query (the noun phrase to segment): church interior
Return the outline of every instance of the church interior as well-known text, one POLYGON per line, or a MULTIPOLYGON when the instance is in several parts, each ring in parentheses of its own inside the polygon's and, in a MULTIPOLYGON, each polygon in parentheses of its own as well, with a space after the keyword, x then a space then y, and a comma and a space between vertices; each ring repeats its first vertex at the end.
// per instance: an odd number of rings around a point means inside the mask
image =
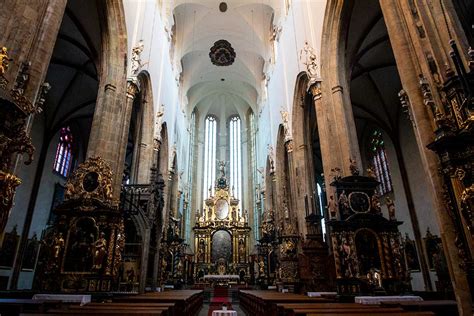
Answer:
POLYGON ((18 315, 252 315, 474 315, 474 0, 459 0, 0 0, 0 157, 0 315, 18 315))

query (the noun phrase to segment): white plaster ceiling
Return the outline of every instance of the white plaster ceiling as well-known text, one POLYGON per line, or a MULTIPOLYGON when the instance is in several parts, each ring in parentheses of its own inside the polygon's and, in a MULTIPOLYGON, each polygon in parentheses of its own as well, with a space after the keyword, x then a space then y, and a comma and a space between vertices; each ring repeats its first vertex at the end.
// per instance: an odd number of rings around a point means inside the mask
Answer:
POLYGON ((226 1, 228 7, 226 12, 220 12, 219 7, 220 1, 213 0, 189 1, 176 1, 173 10, 175 26, 174 37, 176 66, 182 68, 181 87, 188 100, 189 112, 197 106, 202 110, 216 106, 226 106, 230 108, 228 112, 243 111, 251 107, 255 111, 259 98, 264 66, 270 57, 272 25, 275 21, 274 15, 278 17, 280 1, 276 0, 264 0, 259 2, 254 0, 232 0, 226 1), (209 52, 214 43, 222 39, 229 41, 236 53, 236 58, 233 64, 229 66, 217 66, 211 63, 209 52))

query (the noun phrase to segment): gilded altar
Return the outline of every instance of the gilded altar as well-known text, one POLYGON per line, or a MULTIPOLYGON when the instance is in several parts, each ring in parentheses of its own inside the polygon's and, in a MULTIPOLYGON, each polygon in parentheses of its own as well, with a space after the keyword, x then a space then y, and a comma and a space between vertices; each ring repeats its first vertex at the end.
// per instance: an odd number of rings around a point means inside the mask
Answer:
POLYGON ((246 280, 249 276, 249 254, 250 228, 248 224, 248 211, 239 209, 239 200, 234 197, 230 191, 224 173, 216 182, 215 193, 205 200, 204 208, 196 213, 196 222, 194 228, 195 269, 194 273, 196 282, 202 281, 206 275, 238 275, 241 281, 246 280))
POLYGON ((101 157, 87 159, 67 180, 65 196, 65 201, 54 210, 57 216, 57 220, 51 229, 45 234, 42 251, 38 265, 36 287, 41 290, 71 292, 95 292, 110 291, 117 287, 117 282, 122 262, 122 252, 125 240, 123 217, 118 205, 118 201, 113 199, 112 188, 112 173, 107 163, 101 157))

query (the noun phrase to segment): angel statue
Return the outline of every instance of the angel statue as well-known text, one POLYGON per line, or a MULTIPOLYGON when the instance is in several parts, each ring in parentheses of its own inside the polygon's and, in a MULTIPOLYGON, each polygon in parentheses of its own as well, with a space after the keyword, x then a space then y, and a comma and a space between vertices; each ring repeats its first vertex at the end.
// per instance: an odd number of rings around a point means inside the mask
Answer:
POLYGON ((223 160, 219 160, 221 161, 218 161, 219 170, 221 174, 222 179, 224 176, 225 178, 225 170, 226 162, 223 160))
POLYGON ((318 73, 317 56, 315 50, 309 45, 308 41, 305 41, 305 43, 304 47, 301 51, 300 56, 301 59, 304 51, 306 59, 303 63, 306 67, 306 72, 309 78, 308 87, 308 89, 315 83, 319 77, 318 73))

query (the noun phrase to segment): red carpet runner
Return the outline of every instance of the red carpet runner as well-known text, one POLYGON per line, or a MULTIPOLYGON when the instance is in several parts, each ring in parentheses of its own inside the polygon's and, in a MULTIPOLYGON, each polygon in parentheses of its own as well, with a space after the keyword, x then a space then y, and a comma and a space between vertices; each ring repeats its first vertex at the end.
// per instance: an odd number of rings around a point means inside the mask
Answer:
POLYGON ((229 299, 229 292, 227 287, 215 287, 213 290, 213 294, 211 300, 209 308, 208 316, 211 316, 213 311, 216 310, 221 310, 224 303, 225 304, 226 304, 228 310, 232 310, 231 303, 229 299))

